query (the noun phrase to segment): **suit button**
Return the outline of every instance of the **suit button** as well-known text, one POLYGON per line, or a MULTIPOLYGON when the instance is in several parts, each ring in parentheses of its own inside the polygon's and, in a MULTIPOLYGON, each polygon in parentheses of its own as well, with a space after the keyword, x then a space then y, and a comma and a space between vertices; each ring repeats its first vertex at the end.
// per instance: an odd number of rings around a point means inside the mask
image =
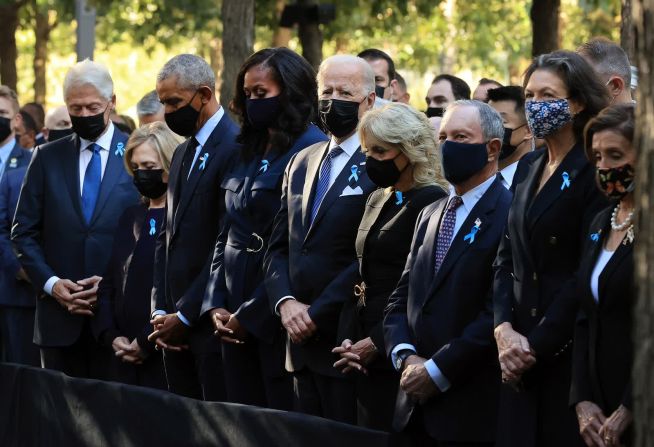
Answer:
POLYGON ((532 308, 531 311, 531 315, 532 317, 536 317, 537 315, 537 310, 536 308, 532 308))
POLYGON ((538 280, 537 274, 535 271, 533 274, 533 280, 536 281, 538 280))
POLYGON ((552 245, 556 245, 557 241, 557 238, 555 236, 551 236, 549 239, 549 243, 552 245))

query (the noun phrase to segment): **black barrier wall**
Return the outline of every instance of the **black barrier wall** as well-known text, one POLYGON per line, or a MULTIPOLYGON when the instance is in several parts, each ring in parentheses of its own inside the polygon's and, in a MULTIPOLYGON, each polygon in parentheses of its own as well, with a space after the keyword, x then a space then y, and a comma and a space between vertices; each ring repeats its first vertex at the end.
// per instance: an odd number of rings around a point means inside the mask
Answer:
POLYGON ((400 445, 390 435, 306 415, 235 404, 202 402, 155 390, 101 381, 71 378, 61 373, 9 364, 0 364, 0 446, 82 446, 86 447, 175 446, 223 446, 246 447, 292 446, 327 447, 390 447, 400 445))

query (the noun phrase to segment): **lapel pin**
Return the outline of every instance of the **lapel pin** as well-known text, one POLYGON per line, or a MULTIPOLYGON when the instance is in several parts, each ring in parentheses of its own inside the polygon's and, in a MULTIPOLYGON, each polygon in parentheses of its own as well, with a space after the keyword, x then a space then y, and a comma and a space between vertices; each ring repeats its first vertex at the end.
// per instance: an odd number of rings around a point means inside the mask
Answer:
POLYGON ((199 166, 199 170, 202 171, 205 169, 207 160, 208 160, 209 156, 209 154, 205 152, 204 154, 200 159, 201 162, 199 166))
POLYGON ((474 221, 474 225, 471 229, 470 233, 469 233, 464 237, 464 241, 465 241, 469 240, 469 244, 471 244, 474 242, 476 233, 479 231, 482 223, 480 219, 478 218, 474 221))
POLYGON ((598 242, 599 241, 602 230, 601 229, 596 232, 597 233, 593 233, 590 235, 590 239, 594 242, 598 242))
POLYGON ((121 157, 123 156, 125 151, 124 148, 124 143, 122 142, 118 142, 116 146, 115 155, 121 157))
POLYGON ((563 172, 562 175, 563 181, 560 189, 562 190, 566 188, 569 188, 571 183, 570 182, 570 177, 568 173, 569 172, 563 172))
POLYGON ((404 199, 403 197, 403 193, 400 191, 395 191, 396 199, 395 205, 400 205, 402 204, 404 199))
POLYGON ((265 173, 267 170, 269 166, 269 161, 264 159, 264 160, 261 161, 261 167, 259 168, 259 172, 261 173, 265 173))
POLYGON ((17 158, 13 157, 10 160, 9 167, 12 168, 16 168, 17 166, 17 158))
POLYGON ((150 236, 154 236, 156 233, 156 220, 153 218, 151 218, 149 222, 150 226, 149 234, 150 236))
POLYGON ((356 182, 358 181, 358 166, 356 165, 352 165, 351 168, 351 174, 348 179, 348 183, 349 182, 353 180, 356 182))

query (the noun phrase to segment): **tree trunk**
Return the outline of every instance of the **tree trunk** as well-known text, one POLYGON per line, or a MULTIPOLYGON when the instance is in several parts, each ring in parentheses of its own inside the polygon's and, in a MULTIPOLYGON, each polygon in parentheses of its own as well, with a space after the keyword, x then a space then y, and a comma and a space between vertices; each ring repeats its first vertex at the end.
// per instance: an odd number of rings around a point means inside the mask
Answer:
POLYGON ((7 4, 2 2, 0 8, 0 16, 2 19, 2 23, 0 27, 0 83, 7 86, 16 91, 17 83, 17 70, 16 66, 17 54, 17 49, 15 35, 18 25, 18 10, 23 6, 23 1, 12 1, 7 4))
POLYGON ((621 15, 621 25, 620 42, 622 47, 627 54, 631 63, 635 64, 635 50, 634 33, 632 15, 632 0, 622 0, 621 15))
POLYGON ((530 15, 532 26, 532 56, 534 57, 545 53, 549 53, 560 48, 559 21, 559 13, 561 0, 533 0, 530 15))
MULTIPOLYGON (((322 59, 322 34, 317 21, 318 20, 313 20, 300 22, 298 29, 298 35, 302 48, 304 57, 317 71, 322 59)), ((298 0, 298 4, 306 7, 316 5, 319 3, 315 0, 298 0)))
POLYGON ((279 21, 281 17, 283 11, 286 4, 285 0, 275 0, 275 7, 273 12, 275 21, 277 22, 273 35, 272 42, 272 47, 287 47, 291 38, 292 30, 289 28, 279 26, 279 21))
POLYGON ((253 51, 254 33, 254 0, 223 0, 221 10, 223 25, 223 36, 222 49, 223 59, 222 82, 220 90, 220 103, 228 110, 229 103, 232 99, 235 86, 236 77, 243 62, 253 51))
POLYGON ((640 73, 637 91, 637 113, 636 136, 634 145, 639 154, 637 175, 638 183, 636 189, 638 216, 635 251, 637 297, 634 313, 635 328, 633 334, 635 345, 633 373, 634 423, 636 438, 635 447, 649 447, 654 445, 654 427, 651 423, 654 418, 654 345, 654 206, 652 202, 654 196, 654 79, 652 71, 654 64, 654 0, 632 0, 632 18, 634 26, 636 62, 640 73))
POLYGON ((35 17, 35 51, 33 63, 34 77, 34 101, 40 104, 45 104, 46 96, 46 68, 48 51, 47 50, 50 33, 52 29, 49 20, 49 11, 46 9, 41 11, 35 1, 33 1, 35 17))
POLYGON ((440 73, 454 73, 455 65, 457 55, 455 41, 458 31, 455 22, 456 0, 444 0, 441 4, 443 15, 447 24, 447 34, 445 38, 445 43, 444 48, 439 57, 440 73))

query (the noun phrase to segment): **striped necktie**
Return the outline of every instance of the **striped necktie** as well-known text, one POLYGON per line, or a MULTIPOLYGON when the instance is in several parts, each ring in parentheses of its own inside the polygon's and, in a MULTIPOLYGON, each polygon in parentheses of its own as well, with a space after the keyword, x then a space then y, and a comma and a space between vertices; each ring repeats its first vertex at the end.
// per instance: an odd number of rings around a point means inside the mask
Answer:
POLYGON ((311 217, 311 224, 312 224, 317 214, 324 197, 329 189, 332 163, 332 160, 343 152, 342 148, 336 146, 330 150, 323 161, 320 169, 319 178, 312 204, 311 217))

